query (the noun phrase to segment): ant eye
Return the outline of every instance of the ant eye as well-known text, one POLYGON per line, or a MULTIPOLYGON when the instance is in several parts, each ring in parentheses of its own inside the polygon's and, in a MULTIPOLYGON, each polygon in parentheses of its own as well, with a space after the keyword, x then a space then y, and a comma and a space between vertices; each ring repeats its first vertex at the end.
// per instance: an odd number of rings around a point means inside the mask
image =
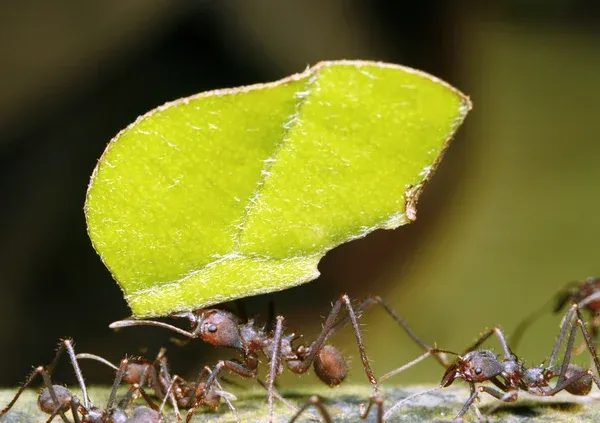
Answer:
POLYGON ((478 367, 477 366, 474 371, 476 375, 480 375, 482 372, 482 368, 478 367))
POLYGON ((210 325, 209 325, 207 329, 209 331, 207 332, 213 333, 217 332, 217 326, 213 324, 212 324, 210 325))

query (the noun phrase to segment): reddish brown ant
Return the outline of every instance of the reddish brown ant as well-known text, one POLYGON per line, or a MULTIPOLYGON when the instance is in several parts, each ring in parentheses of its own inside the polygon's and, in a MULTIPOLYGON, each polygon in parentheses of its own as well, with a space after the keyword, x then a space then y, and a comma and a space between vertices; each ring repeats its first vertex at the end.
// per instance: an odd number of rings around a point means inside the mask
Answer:
POLYGON ((583 321, 583 317, 578 305, 574 303, 563 320, 558 338, 547 366, 528 368, 510 349, 501 330, 497 328, 487 331, 464 353, 460 355, 450 351, 433 348, 429 349, 425 354, 412 362, 381 377, 382 381, 417 363, 429 355, 434 355, 446 366, 446 370, 438 387, 412 395, 398 402, 385 413, 384 420, 390 417, 401 405, 418 396, 449 386, 457 379, 462 379, 469 384, 471 394, 455 418, 460 420, 470 408, 474 408, 478 418, 482 420, 506 402, 513 402, 517 400, 519 391, 524 391, 537 396, 552 396, 564 390, 574 395, 586 396, 591 392, 593 382, 600 388, 600 379, 592 372, 570 362, 574 344, 577 327, 580 328, 597 370, 600 371, 600 366, 595 347, 583 321), (488 409, 485 415, 481 414, 475 405, 476 400, 483 391, 501 401, 488 409), (493 334, 497 337, 502 347, 504 356, 503 360, 490 350, 476 349, 493 334), (556 357, 567 333, 569 333, 562 365, 555 365, 556 357), (457 360, 448 364, 438 353, 457 355, 457 360), (490 381, 497 389, 476 384, 490 381), (558 378, 554 387, 550 386, 550 381, 558 378), (575 325, 571 323, 576 316, 575 325))
MULTIPOLYGON (((161 400, 169 399, 174 409, 176 417, 180 420, 179 408, 190 408, 195 404, 197 396, 203 392, 205 384, 202 380, 210 375, 211 371, 207 366, 203 370, 197 383, 189 382, 176 375, 171 377, 164 348, 162 348, 153 362, 140 357, 129 358, 127 366, 122 377, 123 382, 132 385, 138 385, 143 388, 152 389, 157 397, 161 400)), ((199 406, 215 409, 219 407, 222 398, 237 417, 237 413, 231 401, 237 398, 233 395, 224 391, 218 381, 214 381, 216 388, 212 388, 202 400, 199 406)), ((94 354, 81 353, 76 355, 77 359, 90 359, 101 362, 118 372, 119 368, 107 360, 94 354)))
POLYGON ((17 401, 20 396, 31 383, 37 375, 41 375, 44 381, 45 387, 40 393, 38 399, 38 407, 45 413, 50 415, 47 421, 49 422, 59 415, 65 423, 71 423, 64 413, 70 410, 75 423, 164 423, 162 412, 165 401, 159 408, 138 384, 134 384, 122 400, 115 406, 117 391, 121 383, 122 378, 128 365, 127 359, 123 359, 117 373, 109 397, 106 408, 102 409, 93 405, 88 396, 86 386, 70 339, 61 341, 53 363, 49 367, 38 366, 31 374, 12 400, 0 413, 0 419, 7 414, 17 401), (83 398, 83 403, 65 387, 52 384, 51 374, 65 349, 68 354, 81 390, 83 398), (134 394, 139 392, 150 407, 142 406, 135 407, 131 417, 127 416, 126 410, 133 401, 134 394))
POLYGON ((297 335, 292 334, 283 336, 284 317, 277 316, 274 330, 271 334, 256 326, 253 320, 243 323, 233 314, 227 311, 216 309, 204 309, 172 315, 171 317, 188 319, 191 324, 190 332, 162 322, 147 320, 125 320, 112 323, 110 327, 114 329, 131 326, 152 325, 168 329, 192 339, 198 338, 214 346, 236 349, 242 353, 242 361, 219 361, 205 383, 204 392, 196 397, 196 401, 188 413, 187 422, 189 422, 193 413, 207 394, 220 372, 225 369, 244 378, 257 378, 260 352, 269 358, 268 390, 269 412, 269 422, 273 421, 274 380, 283 370, 282 362, 286 363, 288 369, 297 374, 304 374, 312 365, 317 376, 329 386, 337 386, 347 377, 348 366, 342 354, 334 346, 324 344, 329 337, 349 320, 353 327, 365 372, 373 388, 373 396, 370 401, 380 407, 378 382, 369 364, 357 320, 357 316, 347 295, 342 295, 334 304, 318 338, 309 345, 292 346, 297 335), (348 317, 340 319, 341 323, 335 321, 345 305, 348 317))

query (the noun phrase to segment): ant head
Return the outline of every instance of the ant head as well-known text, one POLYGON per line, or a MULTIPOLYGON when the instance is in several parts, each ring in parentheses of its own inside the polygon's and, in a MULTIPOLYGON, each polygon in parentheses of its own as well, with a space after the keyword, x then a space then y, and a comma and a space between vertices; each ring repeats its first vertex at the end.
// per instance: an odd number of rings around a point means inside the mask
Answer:
POLYGON ((239 319, 233 314, 226 311, 215 309, 202 310, 196 316, 195 321, 192 321, 193 328, 193 332, 197 334, 203 341, 218 347, 227 347, 240 349, 243 347, 239 328, 239 319))
POLYGON ((470 383, 474 383, 483 382, 492 378, 498 375, 504 371, 504 364, 498 360, 497 355, 488 350, 476 350, 468 353, 463 357, 459 357, 457 361, 450 366, 445 373, 441 384, 445 387, 450 385, 457 378, 461 378, 470 383))

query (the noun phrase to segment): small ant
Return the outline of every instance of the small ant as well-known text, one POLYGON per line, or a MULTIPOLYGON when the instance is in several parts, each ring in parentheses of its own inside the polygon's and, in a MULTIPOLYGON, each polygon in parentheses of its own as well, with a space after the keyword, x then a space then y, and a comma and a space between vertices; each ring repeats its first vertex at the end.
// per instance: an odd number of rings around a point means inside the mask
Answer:
POLYGON ((436 356, 445 365, 446 370, 438 387, 412 395, 398 402, 385 413, 384 420, 388 419, 401 405, 418 396, 449 386, 457 379, 462 379, 469 384, 471 394, 454 419, 461 419, 470 408, 474 408, 477 418, 482 421, 505 402, 513 402, 517 400, 519 391, 524 391, 537 396, 552 396, 564 390, 574 395, 585 396, 591 392, 593 382, 600 388, 600 379, 592 372, 570 362, 577 330, 579 326, 598 372, 600 366, 595 347, 587 330, 578 304, 573 304, 564 319, 548 365, 530 368, 525 365, 510 349, 503 333, 499 328, 488 330, 463 355, 442 349, 432 348, 412 362, 381 377, 383 381, 413 365, 430 355, 436 356), (483 416, 475 405, 476 400, 482 392, 489 394, 500 401, 489 409, 483 416), (502 347, 504 356, 503 360, 490 350, 476 349, 493 334, 497 337, 502 347), (555 365, 556 357, 567 333, 569 334, 562 364, 555 365), (458 359, 452 363, 448 363, 437 355, 441 353, 456 355, 458 359), (497 389, 477 384, 487 381, 491 382, 497 389), (550 381, 558 377, 555 386, 550 386, 550 381), (571 323, 576 316, 575 325, 571 323))
MULTIPOLYGON (((559 291, 555 296, 553 302, 552 312, 556 314, 564 309, 565 305, 569 303, 576 303, 580 309, 589 311, 590 317, 590 333, 592 341, 596 346, 598 337, 598 327, 600 327, 600 278, 591 277, 581 282, 570 282, 559 291)), ((511 344, 515 349, 527 328, 538 318, 544 313, 545 306, 536 311, 524 320, 521 323, 516 329, 513 336, 510 338, 511 344)), ((579 353, 583 348, 578 348, 579 353)))
POLYGON ((128 365, 128 359, 122 360, 113 384, 106 407, 104 410, 93 405, 88 396, 82 373, 79 367, 71 340, 67 339, 61 342, 53 362, 49 367, 38 366, 31 374, 12 400, 0 413, 0 420, 11 409, 25 389, 30 385, 37 375, 41 375, 44 381, 45 386, 40 393, 38 399, 38 407, 45 413, 50 415, 47 421, 49 422, 59 415, 65 423, 72 423, 65 414, 70 409, 75 423, 164 423, 162 412, 165 402, 164 400, 159 408, 138 384, 134 384, 122 400, 115 406, 117 392, 128 365), (66 388, 60 385, 54 385, 51 381, 51 374, 65 349, 69 356, 83 396, 83 403, 66 388), (128 417, 125 411, 133 401, 134 394, 139 392, 150 407, 138 406, 134 408, 132 417, 128 417))
MULTIPOLYGON (((165 354, 166 350, 162 348, 153 362, 140 357, 130 358, 122 377, 123 382, 132 385, 137 385, 151 389, 160 400, 164 400, 168 396, 174 409, 177 419, 181 420, 179 408, 188 408, 195 404, 197 396, 204 391, 205 384, 202 380, 210 375, 211 371, 209 367, 204 368, 200 376, 200 380, 195 383, 189 382, 178 376, 170 376, 167 360, 165 354)), ((231 410, 238 415, 230 400, 236 400, 235 396, 223 390, 219 382, 215 380, 216 389, 212 388, 202 399, 199 406, 215 409, 219 407, 221 399, 225 400, 231 410)), ((97 355, 86 353, 76 354, 77 359, 89 359, 99 361, 118 372, 119 368, 107 360, 97 355)))
POLYGON ((212 386, 220 372, 225 369, 244 378, 257 378, 260 352, 269 358, 268 388, 269 422, 273 421, 275 391, 274 386, 275 377, 283 371, 282 362, 285 362, 289 370, 297 374, 304 374, 312 365, 318 378, 329 386, 337 386, 347 377, 348 365, 342 354, 334 346, 324 344, 329 337, 350 319, 353 327, 365 372, 373 388, 373 395, 370 401, 381 407, 378 382, 371 368, 366 354, 355 311, 347 295, 342 295, 334 304, 318 338, 309 345, 292 346, 297 335, 293 334, 283 336, 284 317, 276 316, 274 330, 270 333, 256 326, 253 319, 244 323, 231 312, 217 309, 204 309, 172 315, 171 317, 189 319, 191 326, 190 332, 166 323, 150 320, 126 320, 114 322, 109 326, 113 329, 132 326, 149 325, 165 328, 192 339, 198 338, 214 346, 237 349, 242 355, 242 362, 229 360, 219 361, 212 372, 205 381, 204 390, 201 395, 197 395, 195 402, 188 412, 186 422, 190 421, 194 411, 198 408, 212 386), (347 318, 340 319, 343 324, 335 323, 344 305, 347 311, 347 318))

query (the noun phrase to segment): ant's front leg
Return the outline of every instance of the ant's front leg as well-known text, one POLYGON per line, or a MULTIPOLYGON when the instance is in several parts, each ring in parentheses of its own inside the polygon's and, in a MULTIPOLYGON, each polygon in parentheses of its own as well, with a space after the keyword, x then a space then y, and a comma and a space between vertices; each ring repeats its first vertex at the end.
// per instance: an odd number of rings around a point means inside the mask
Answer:
POLYGON ((203 399, 207 396, 212 386, 216 381, 218 374, 224 369, 225 369, 244 378, 257 378, 257 367, 249 368, 239 363, 228 360, 226 361, 219 361, 210 374, 205 383, 204 388, 202 391, 197 397, 192 407, 187 414, 186 423, 189 423, 197 410, 202 404, 203 399))
POLYGON ((455 420, 461 419, 471 407, 475 407, 476 413, 480 421, 486 421, 485 416, 489 415, 505 402, 513 402, 517 400, 518 396, 518 392, 515 390, 510 390, 505 392, 486 386, 477 386, 471 385, 471 395, 456 416, 455 420), (492 407, 482 416, 474 403, 482 391, 492 396, 501 401, 501 402, 492 407))

